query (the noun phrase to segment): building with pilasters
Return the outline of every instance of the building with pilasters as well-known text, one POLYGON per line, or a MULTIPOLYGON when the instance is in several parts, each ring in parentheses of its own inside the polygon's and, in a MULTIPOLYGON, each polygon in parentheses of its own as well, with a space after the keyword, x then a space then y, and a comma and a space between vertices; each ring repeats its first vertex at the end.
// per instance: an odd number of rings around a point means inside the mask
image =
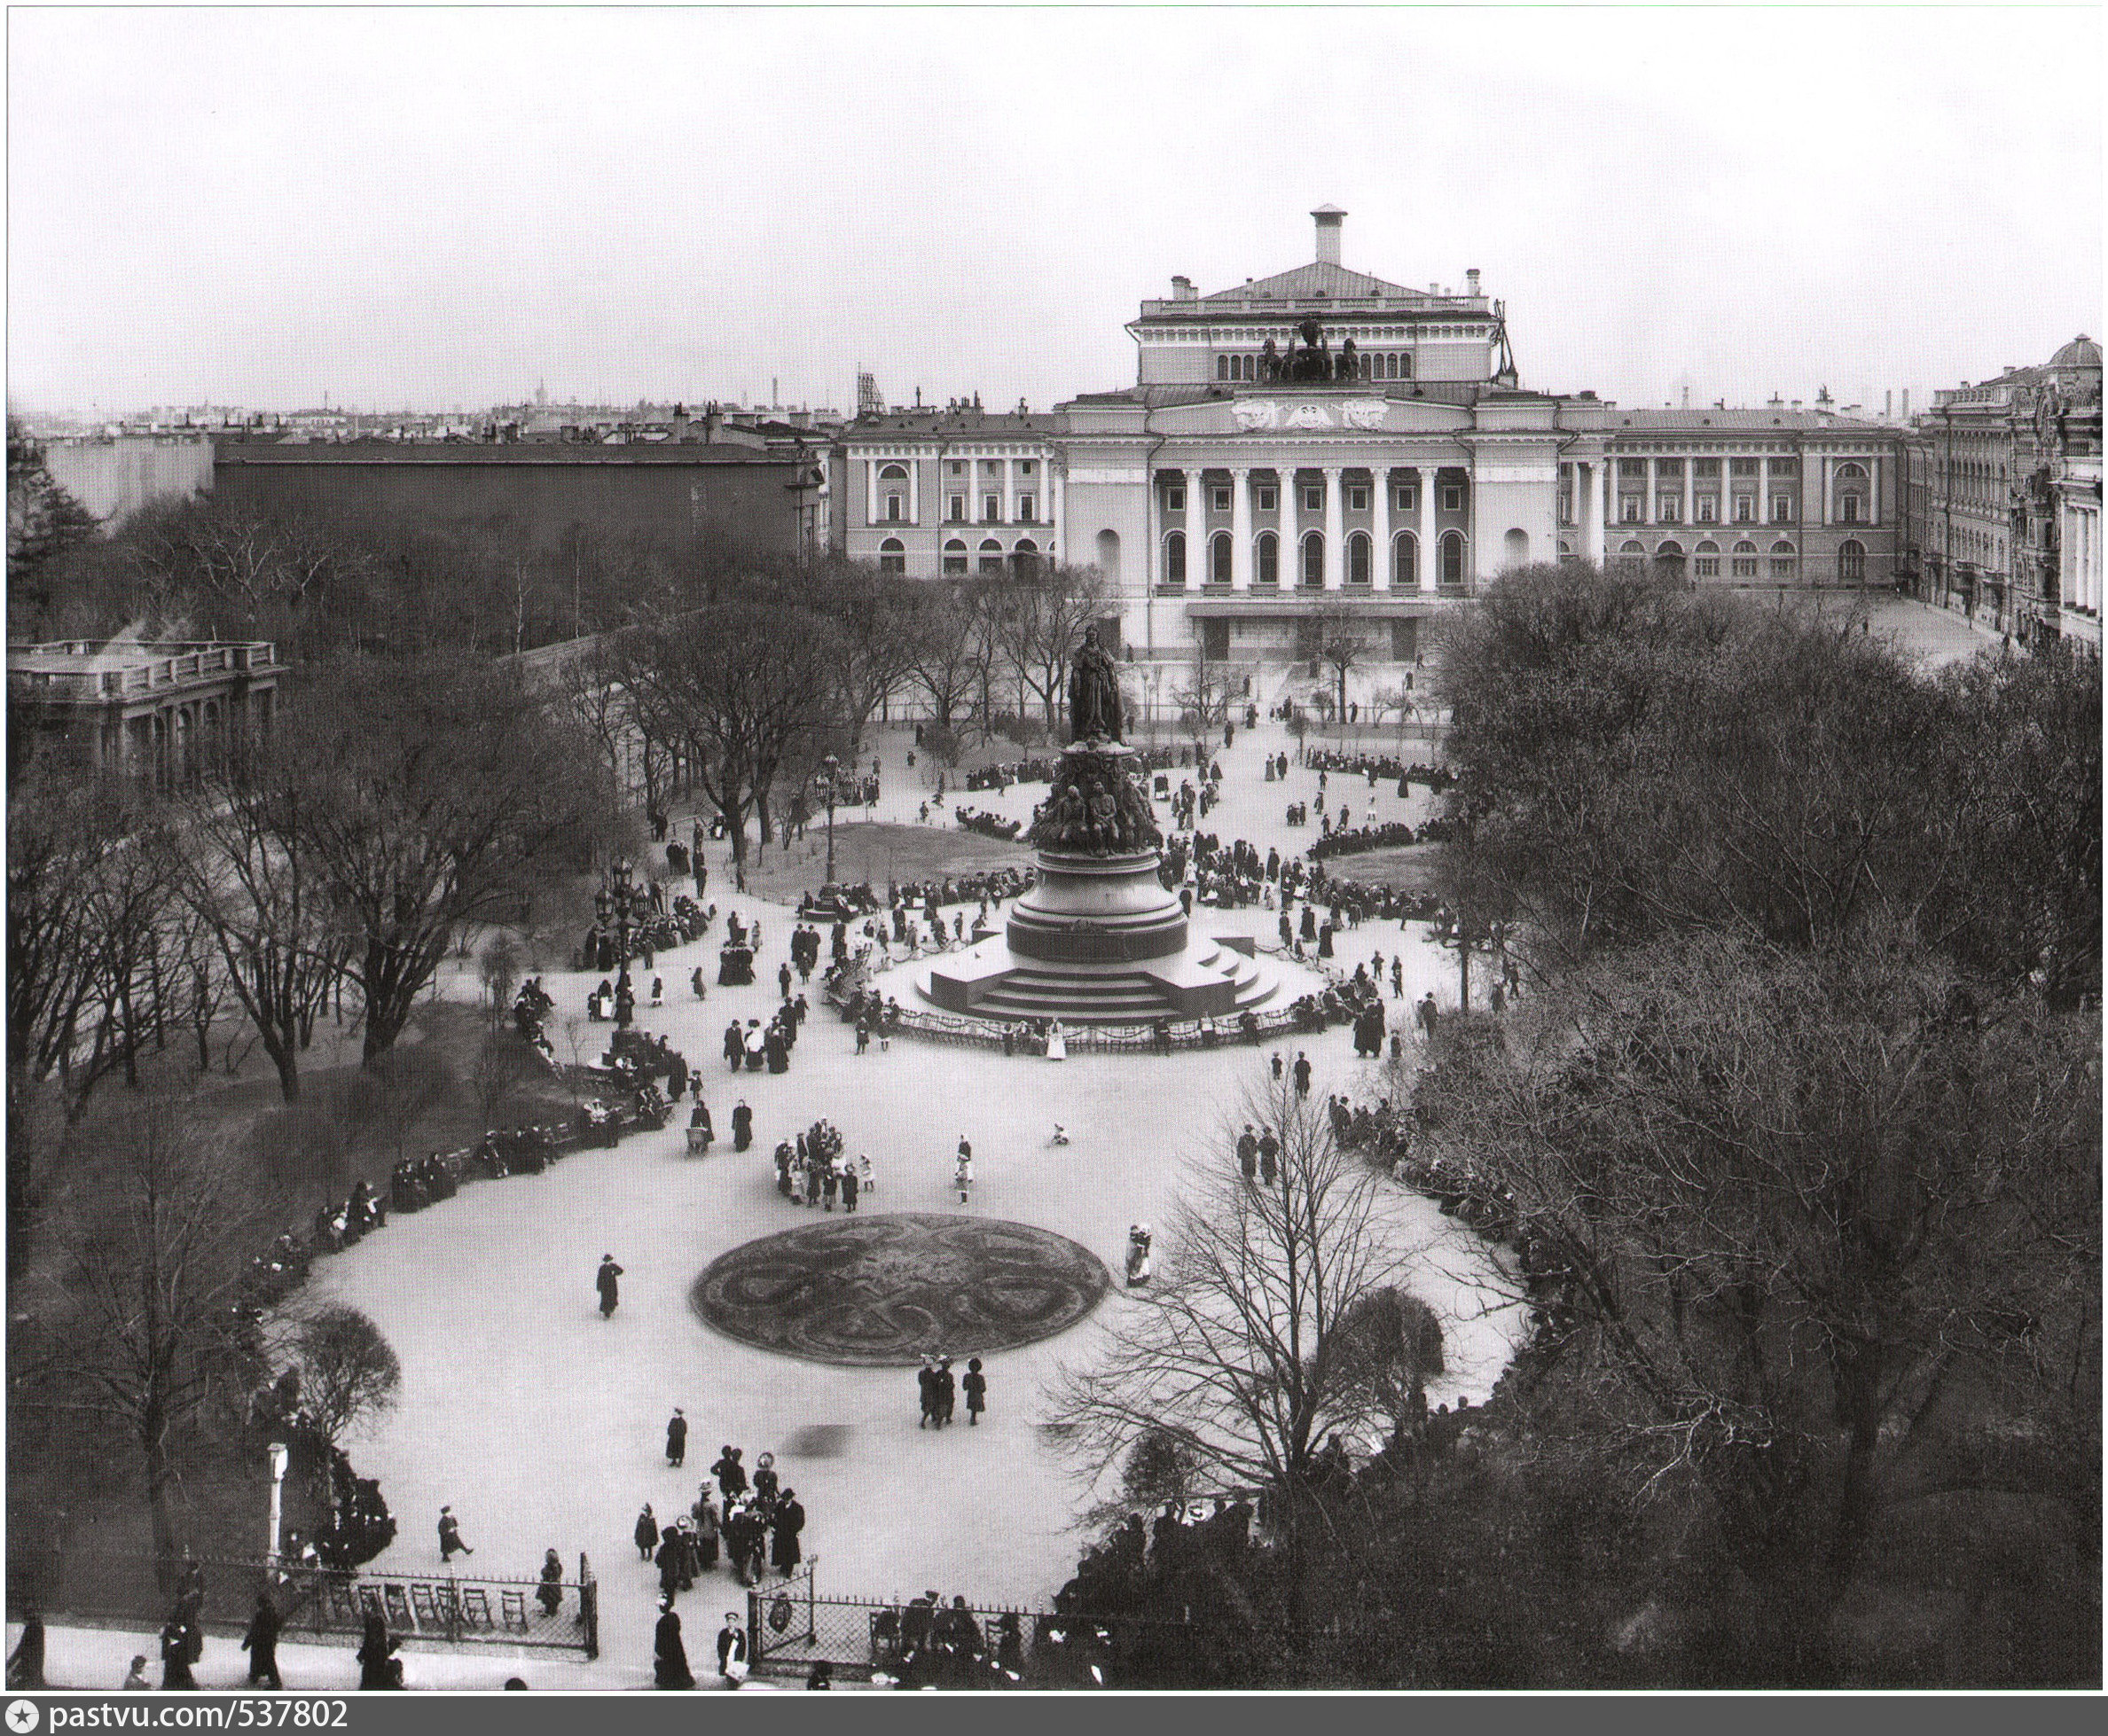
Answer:
POLYGON ((936 578, 1048 559, 1100 569, 1113 597, 1104 629, 1130 660, 1167 667, 1195 658, 1250 666, 1302 662, 1342 631, 1360 641, 1364 663, 1414 661, 1432 622, 1501 571, 1537 560, 1642 559, 1702 584, 1892 585, 1907 490, 1905 433, 1885 424, 1776 403, 1759 409, 1622 411, 1586 391, 1563 396, 1524 388, 1509 343, 1505 307, 1468 270, 1463 289, 1407 286, 1345 268, 1340 256, 1344 212, 1314 211, 1316 258, 1278 275, 1203 295, 1182 276, 1126 326, 1138 348, 1134 386, 1073 397, 1048 414, 986 415, 976 407, 867 412, 835 446, 836 547, 903 574, 936 578))

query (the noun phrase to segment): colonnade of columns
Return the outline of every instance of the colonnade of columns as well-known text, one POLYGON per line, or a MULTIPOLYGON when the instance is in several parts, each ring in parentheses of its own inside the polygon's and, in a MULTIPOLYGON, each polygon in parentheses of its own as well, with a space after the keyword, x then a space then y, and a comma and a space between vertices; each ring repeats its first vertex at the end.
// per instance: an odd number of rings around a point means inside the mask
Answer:
POLYGON ((1329 591, 1346 588, 1348 576, 1345 481, 1349 470, 1365 471, 1369 478, 1369 589, 1395 590, 1393 539, 1400 528, 1411 531, 1414 540, 1414 588, 1430 593, 1438 588, 1441 563, 1436 517, 1441 466, 1317 465, 1234 465, 1158 470, 1150 480, 1159 503, 1166 477, 1184 479, 1183 512, 1164 511, 1153 554, 1152 583, 1165 581, 1164 542, 1172 532, 1184 535, 1187 583, 1195 586, 1214 581, 1212 539, 1226 528, 1209 528, 1209 476, 1226 473, 1230 489, 1230 587, 1243 591, 1258 583, 1258 536, 1269 531, 1277 536, 1275 581, 1281 590, 1304 589, 1303 538, 1313 528, 1322 537, 1322 587, 1329 591), (1297 494, 1302 473, 1313 471, 1322 476, 1321 525, 1305 525, 1297 494), (1269 476, 1277 490, 1274 525, 1263 527, 1255 523, 1254 478, 1269 476), (1392 521, 1397 493, 1409 481, 1414 492, 1411 520, 1402 527, 1392 521))

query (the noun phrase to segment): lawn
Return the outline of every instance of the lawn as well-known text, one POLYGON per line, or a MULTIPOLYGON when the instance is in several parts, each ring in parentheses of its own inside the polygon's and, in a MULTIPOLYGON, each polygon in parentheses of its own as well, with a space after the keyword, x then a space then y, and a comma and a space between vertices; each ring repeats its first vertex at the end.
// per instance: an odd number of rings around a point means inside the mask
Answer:
MULTIPOLYGON (((994 839, 949 825, 843 821, 838 814, 835 825, 836 880, 846 882, 867 880, 882 888, 889 880, 918 880, 1023 864, 1032 859, 1030 846, 994 839)), ((824 818, 787 849, 769 846, 758 864, 749 860, 747 885, 751 895, 777 903, 795 903, 803 891, 817 891, 827 880, 827 827, 824 818)), ((966 793, 954 799, 968 805, 982 805, 976 793, 966 793)), ((713 876, 710 896, 717 896, 718 880, 713 876)), ((953 798, 947 798, 946 819, 953 798)))

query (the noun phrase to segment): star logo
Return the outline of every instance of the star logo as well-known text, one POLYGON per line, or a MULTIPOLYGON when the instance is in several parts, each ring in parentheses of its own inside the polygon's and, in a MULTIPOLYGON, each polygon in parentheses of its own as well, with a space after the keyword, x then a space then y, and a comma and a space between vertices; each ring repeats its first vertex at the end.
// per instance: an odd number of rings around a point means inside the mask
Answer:
POLYGON ((40 1710, 35 1703, 19 1699, 10 1702, 5 1716, 8 1729, 17 1736, 27 1736, 37 1729, 41 1719, 40 1710))

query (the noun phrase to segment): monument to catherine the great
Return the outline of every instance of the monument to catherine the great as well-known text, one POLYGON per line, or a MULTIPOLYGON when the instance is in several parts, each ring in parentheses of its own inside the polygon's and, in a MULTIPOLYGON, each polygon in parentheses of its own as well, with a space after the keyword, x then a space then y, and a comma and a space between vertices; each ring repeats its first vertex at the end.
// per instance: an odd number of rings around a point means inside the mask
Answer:
POLYGON ((1277 984, 1249 939, 1195 938, 1179 900, 1159 880, 1161 837, 1143 782, 1140 756, 1124 741, 1124 710, 1116 667, 1092 629, 1071 658, 1068 691, 1069 733, 1049 795, 1040 805, 1027 835, 1038 852, 1038 882, 1013 909, 1005 933, 936 963, 918 980, 921 994, 940 1009, 995 1020, 1057 1018, 1066 1023, 1143 1024, 1160 1019, 1231 1018, 1271 998, 1277 984))

